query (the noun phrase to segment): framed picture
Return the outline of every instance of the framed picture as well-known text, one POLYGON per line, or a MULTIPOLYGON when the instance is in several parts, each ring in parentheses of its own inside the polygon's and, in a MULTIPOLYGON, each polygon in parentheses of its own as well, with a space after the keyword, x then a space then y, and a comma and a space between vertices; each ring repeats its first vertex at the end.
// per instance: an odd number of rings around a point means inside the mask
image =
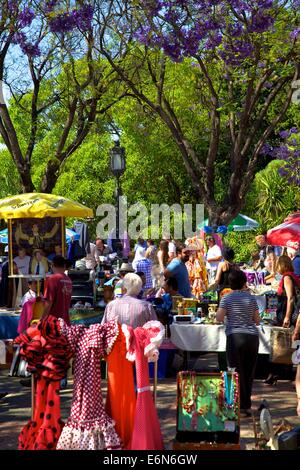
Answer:
POLYGON ((10 275, 28 275, 32 274, 37 275, 44 275, 49 272, 51 259, 56 255, 65 255, 65 220, 61 217, 48 217, 44 218, 34 218, 8 219, 9 261, 10 275))
POLYGON ((183 371, 178 373, 177 380, 177 430, 176 439, 180 442, 194 442, 207 441, 239 443, 239 395, 238 374, 213 373, 208 374, 191 371, 183 371))

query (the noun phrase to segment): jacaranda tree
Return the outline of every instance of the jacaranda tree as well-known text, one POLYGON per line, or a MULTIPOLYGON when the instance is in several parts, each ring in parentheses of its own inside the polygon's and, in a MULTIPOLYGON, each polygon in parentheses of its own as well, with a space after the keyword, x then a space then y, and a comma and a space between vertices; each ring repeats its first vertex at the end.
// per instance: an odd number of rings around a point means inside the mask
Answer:
POLYGON ((160 116, 180 150, 188 177, 196 192, 205 205, 212 224, 226 224, 241 210, 254 175, 261 167, 260 163, 265 144, 276 132, 291 104, 295 84, 300 77, 299 42, 300 33, 299 20, 300 2, 281 0, 200 0, 134 0, 126 2, 108 2, 108 17, 114 18, 114 23, 109 25, 108 31, 113 30, 115 40, 109 49, 106 34, 98 37, 95 47, 101 51, 141 104, 160 116), (198 137, 190 137, 191 124, 184 121, 176 104, 176 89, 166 86, 170 60, 178 63, 178 67, 189 65, 191 82, 188 86, 194 87, 194 98, 191 102, 195 115, 195 127, 200 121, 205 123, 205 128, 198 128, 198 137), (221 201, 216 199, 216 163, 220 157, 220 143, 228 140, 228 152, 221 157, 230 173, 227 188, 221 201), (126 16, 119 12, 126 9, 126 16), (128 50, 132 44, 132 56, 128 50), (207 145, 203 148, 205 137, 207 145), (119 42, 116 48, 116 36, 119 42), (137 42, 140 46, 137 52, 137 42))
MULTIPOLYGON (((67 159, 82 144, 96 120, 123 96, 123 92, 114 87, 117 79, 110 66, 103 62, 94 49, 95 34, 101 34, 101 27, 93 29, 93 19, 96 14, 94 2, 83 1, 33 0, 2 0, 0 4, 0 80, 9 90, 6 96, 1 96, 0 109, 0 133, 18 171, 23 192, 29 192, 36 189, 45 192, 51 192, 67 159), (47 137, 51 133, 49 153, 44 155, 44 168, 38 185, 34 184, 32 178, 33 157, 37 144, 47 137)), ((105 2, 100 2, 98 6, 105 16, 105 2)))

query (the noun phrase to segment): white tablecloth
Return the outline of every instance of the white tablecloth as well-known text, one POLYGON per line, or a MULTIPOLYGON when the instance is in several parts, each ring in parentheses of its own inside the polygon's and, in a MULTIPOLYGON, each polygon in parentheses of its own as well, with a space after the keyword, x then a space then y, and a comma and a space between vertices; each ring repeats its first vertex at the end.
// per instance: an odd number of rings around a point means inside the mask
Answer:
MULTIPOLYGON (((177 348, 188 351, 215 352, 225 352, 226 348, 226 343, 225 326, 223 325, 184 324, 178 324, 174 323, 170 325, 171 337, 171 341, 177 348)), ((271 326, 259 326, 259 354, 270 354, 270 336, 271 326)))

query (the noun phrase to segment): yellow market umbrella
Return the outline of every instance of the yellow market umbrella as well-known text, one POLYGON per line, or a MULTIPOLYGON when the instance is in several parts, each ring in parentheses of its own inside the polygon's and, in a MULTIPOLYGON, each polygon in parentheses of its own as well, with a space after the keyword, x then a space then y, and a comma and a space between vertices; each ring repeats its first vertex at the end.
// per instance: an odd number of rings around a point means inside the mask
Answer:
POLYGON ((93 211, 82 204, 63 197, 52 194, 38 193, 28 193, 13 196, 0 200, 0 218, 8 219, 21 218, 33 218, 56 217, 80 217, 84 218, 93 216, 93 211))

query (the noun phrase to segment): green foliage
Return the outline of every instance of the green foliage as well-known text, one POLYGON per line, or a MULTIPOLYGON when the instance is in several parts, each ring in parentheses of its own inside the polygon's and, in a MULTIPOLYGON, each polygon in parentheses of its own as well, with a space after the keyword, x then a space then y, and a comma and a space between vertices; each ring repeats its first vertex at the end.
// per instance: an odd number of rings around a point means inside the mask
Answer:
POLYGON ((257 231, 250 231, 248 232, 231 232, 227 234, 224 238, 224 243, 229 246, 234 250, 235 254, 235 262, 247 262, 251 260, 251 254, 257 250, 257 245, 255 239, 256 234, 257 236, 257 231))
POLYGON ((8 151, 4 147, 0 151, 0 166, 1 170, 0 177, 0 198, 5 198, 5 197, 19 193, 21 191, 21 187, 18 173, 16 168, 8 151))
POLYGON ((247 214, 257 219, 261 225, 261 231, 264 232, 273 227, 281 223, 287 215, 299 210, 300 200, 300 188, 294 185, 286 184, 285 180, 279 175, 278 170, 282 165, 282 162, 278 160, 273 160, 266 168, 257 174, 248 195, 246 206, 247 214))
POLYGON ((299 210, 300 204, 300 189, 298 186, 286 184, 285 180, 279 175, 278 170, 282 165, 281 161, 275 160, 270 162, 268 166, 257 174, 248 194, 243 213, 253 218, 259 222, 260 226, 258 230, 244 233, 234 232, 226 235, 225 240, 235 251, 237 261, 246 261, 251 258, 251 253, 257 250, 255 239, 257 233, 265 233, 270 229, 282 223, 287 216, 299 210))

